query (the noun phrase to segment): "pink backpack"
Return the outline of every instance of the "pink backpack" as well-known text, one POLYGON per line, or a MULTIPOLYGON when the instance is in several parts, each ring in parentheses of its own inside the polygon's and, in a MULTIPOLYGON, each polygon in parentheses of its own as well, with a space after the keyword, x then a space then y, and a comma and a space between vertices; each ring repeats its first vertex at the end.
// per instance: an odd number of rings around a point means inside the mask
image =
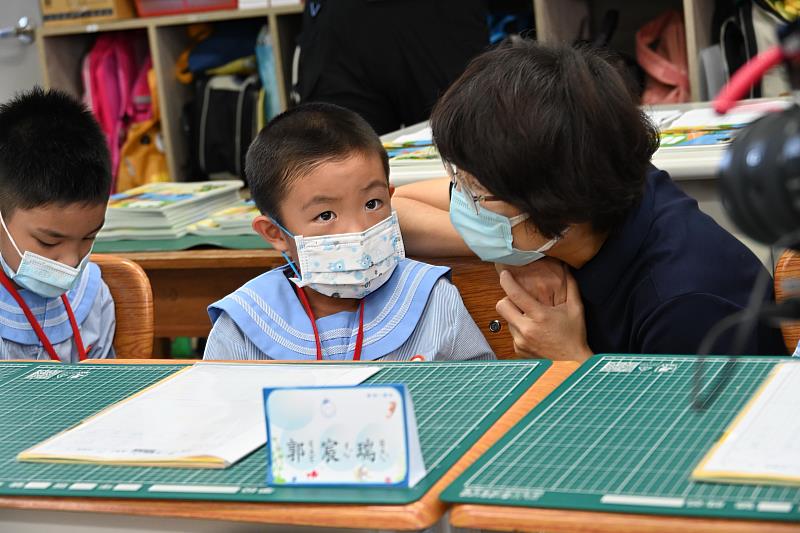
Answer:
POLYGON ((160 115, 155 74, 152 69, 152 61, 148 57, 142 66, 134 84, 128 108, 127 115, 132 122, 127 130, 126 139, 120 150, 120 164, 117 171, 116 182, 118 191, 126 190, 147 183, 159 181, 168 181, 170 177, 161 139, 160 115))
POLYGON ((148 55, 138 69, 138 71, 131 90, 126 113, 131 123, 144 122, 153 118, 152 97, 148 80, 148 74, 152 67, 152 58, 148 55))
MULTIPOLYGON (((140 110, 133 98, 137 91, 141 92, 141 82, 137 84, 137 78, 141 77, 144 70, 144 84, 146 89, 146 76, 147 68, 142 69, 149 57, 145 36, 140 33, 125 32, 100 34, 84 62, 82 75, 85 86, 85 94, 84 99, 90 106, 106 136, 111 156, 112 168, 115 178, 119 164, 120 149, 126 137, 128 127, 134 116, 140 117, 149 114, 148 110, 140 110)), ((112 186, 112 192, 116 189, 115 182, 112 186)))
POLYGON ((682 14, 673 10, 665 13, 641 27, 636 34, 636 53, 637 61, 646 73, 645 89, 641 101, 646 104, 686 102, 690 99, 685 32, 682 14))

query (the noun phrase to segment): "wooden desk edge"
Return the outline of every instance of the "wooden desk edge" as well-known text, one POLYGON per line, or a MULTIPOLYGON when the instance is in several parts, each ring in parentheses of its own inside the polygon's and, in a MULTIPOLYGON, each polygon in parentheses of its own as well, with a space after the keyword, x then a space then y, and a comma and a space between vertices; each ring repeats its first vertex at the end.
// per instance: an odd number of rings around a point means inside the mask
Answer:
POLYGON ((584 533, 608 533, 631 532, 664 533, 682 532, 725 533, 800 532, 800 524, 787 522, 683 517, 678 516, 579 511, 564 509, 527 508, 521 507, 468 504, 457 504, 451 509, 450 522, 455 527, 485 529, 500 531, 560 532, 577 531, 584 533))
POLYGON ((241 250, 212 249, 207 250, 190 250, 167 252, 108 252, 107 255, 113 255, 126 258, 138 264, 145 270, 181 270, 186 269, 263 268, 267 270, 286 264, 280 253, 273 249, 241 250))
MULTIPOLYGON (((432 527, 444 514, 446 506, 438 497, 446 487, 509 429, 571 374, 578 367, 577 363, 565 362, 553 364, 444 475, 418 501, 404 505, 366 505, 223 502, 51 497, 0 497, 0 508, 13 508, 27 510, 73 511, 111 513, 135 515, 239 521, 304 526, 410 530, 416 530, 432 527)), ((121 363, 148 364, 189 364, 196 361, 119 359, 87 362, 108 364, 121 363)))

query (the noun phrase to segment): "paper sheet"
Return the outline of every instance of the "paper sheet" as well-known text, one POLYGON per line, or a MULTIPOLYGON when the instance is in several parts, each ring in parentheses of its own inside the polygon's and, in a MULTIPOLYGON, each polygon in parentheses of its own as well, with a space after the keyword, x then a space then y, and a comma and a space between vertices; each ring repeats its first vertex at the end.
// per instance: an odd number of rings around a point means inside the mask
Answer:
POLYGON ((669 125, 669 129, 713 128, 717 127, 741 125, 748 124, 768 113, 783 110, 792 105, 790 101, 778 100, 736 106, 724 115, 719 115, 713 108, 703 108, 686 111, 669 125))
POLYGON ((744 483, 800 485, 800 360, 778 364, 764 383, 728 428, 722 438, 709 452, 692 474, 695 479, 709 481, 744 483))
POLYGON ((357 385, 377 372, 380 367, 360 365, 273 365, 198 363, 121 402, 114 405, 78 425, 19 454, 18 459, 26 461, 89 462, 139 465, 223 468, 236 462, 266 442, 262 389, 295 386, 357 385))
POLYGON ((418 143, 423 142, 432 142, 432 131, 429 125, 416 132, 410 133, 405 135, 399 136, 392 141, 393 144, 418 143))
POLYGON ((666 128, 672 121, 681 116, 682 111, 678 110, 655 110, 651 108, 645 110, 645 112, 653 123, 656 126, 661 129, 666 128))

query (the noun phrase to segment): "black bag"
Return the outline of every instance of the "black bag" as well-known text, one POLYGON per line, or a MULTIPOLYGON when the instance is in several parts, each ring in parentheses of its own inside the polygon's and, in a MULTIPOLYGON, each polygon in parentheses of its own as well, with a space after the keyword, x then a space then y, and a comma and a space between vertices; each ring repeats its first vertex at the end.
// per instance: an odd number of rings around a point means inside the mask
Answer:
POLYGON ((201 78, 195 81, 195 98, 184 111, 184 128, 189 136, 190 152, 190 174, 192 179, 207 179, 212 174, 226 172, 245 179, 245 157, 250 144, 258 132, 261 91, 261 83, 257 74, 248 77, 221 75, 201 78))
MULTIPOLYGON (((769 47, 777 44, 776 28, 788 22, 768 0, 716 0, 711 30, 712 44, 720 44, 725 73, 728 78, 746 62, 769 47)), ((777 68, 767 73, 758 83, 754 84, 748 96, 752 98, 766 96, 777 96, 789 93, 790 88, 783 68, 777 68)))

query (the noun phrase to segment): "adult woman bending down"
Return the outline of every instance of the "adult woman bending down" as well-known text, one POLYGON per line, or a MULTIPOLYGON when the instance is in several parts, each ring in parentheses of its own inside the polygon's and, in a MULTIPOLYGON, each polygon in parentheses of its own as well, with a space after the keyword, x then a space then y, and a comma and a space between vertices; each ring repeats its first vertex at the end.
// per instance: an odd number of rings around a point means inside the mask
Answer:
MULTIPOLYGON (((409 253, 421 255, 475 254, 483 260, 499 264, 500 283, 507 295, 496 308, 509 324, 518 354, 585 361, 593 352, 693 354, 709 329, 721 319, 744 308, 763 265, 744 245, 699 210, 697 204, 649 161, 658 145, 658 133, 643 114, 620 74, 596 50, 524 42, 493 50, 474 59, 438 102, 430 119, 434 138, 451 180, 435 180, 398 188, 394 198, 409 253), (544 273, 563 288, 554 292, 544 273)), ((747 340, 744 354, 782 354, 786 352, 778 331, 758 325, 747 340)), ((720 338, 712 352, 728 353, 733 335, 720 338)), ((772 301, 771 286, 762 298, 772 301)))

